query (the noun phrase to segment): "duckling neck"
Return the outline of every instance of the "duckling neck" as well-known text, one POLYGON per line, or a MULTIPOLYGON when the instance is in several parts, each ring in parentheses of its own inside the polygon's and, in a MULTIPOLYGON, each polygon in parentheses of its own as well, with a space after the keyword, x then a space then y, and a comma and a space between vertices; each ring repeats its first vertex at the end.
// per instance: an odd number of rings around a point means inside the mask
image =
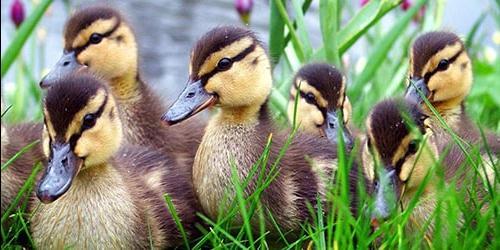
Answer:
POLYGON ((140 88, 143 82, 139 80, 139 76, 137 73, 137 69, 132 69, 126 74, 122 76, 114 77, 116 78, 111 79, 112 85, 111 83, 113 93, 117 99, 122 100, 131 100, 135 99, 140 98, 140 88))
POLYGON ((246 106, 244 107, 226 107, 221 109, 221 113, 215 118, 222 124, 254 124, 257 120, 259 116, 259 112, 263 106, 246 106))
POLYGON ((118 170, 107 164, 103 164, 86 168, 81 170, 75 178, 69 190, 55 202, 31 207, 37 207, 37 212, 33 215, 31 226, 34 241, 40 248, 60 248, 71 245, 76 248, 85 248, 95 246, 100 246, 104 248, 119 248, 138 247, 134 242, 139 231, 144 229, 139 225, 129 222, 136 221, 138 216, 137 207, 131 194, 127 189, 127 185, 118 170), (69 231, 68 225, 75 225, 69 231))
POLYGON ((236 172, 240 179, 246 179, 253 163, 257 160, 262 151, 265 144, 261 139, 262 135, 268 132, 260 130, 262 117, 259 117, 259 107, 253 108, 224 108, 210 120, 205 130, 205 133, 194 160, 193 169, 193 183, 196 195, 199 199, 204 211, 212 218, 216 218, 221 205, 231 201, 232 190, 227 187, 235 186, 232 182, 232 173, 236 172))
MULTIPOLYGON (((438 112, 450 127, 455 130, 459 127, 459 123, 461 119, 465 113, 464 110, 464 106, 463 102, 462 102, 457 105, 458 104, 451 105, 447 102, 448 103, 439 103, 433 104, 438 112)), ((431 110, 426 106, 426 109, 429 116, 434 117, 435 117, 431 110)), ((437 120, 437 118, 434 119, 437 120)))

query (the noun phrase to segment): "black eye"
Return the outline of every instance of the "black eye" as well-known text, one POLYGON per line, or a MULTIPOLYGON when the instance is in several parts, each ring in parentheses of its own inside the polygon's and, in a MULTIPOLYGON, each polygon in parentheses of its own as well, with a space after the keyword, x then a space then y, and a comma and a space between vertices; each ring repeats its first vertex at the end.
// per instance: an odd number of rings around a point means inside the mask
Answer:
POLYGON ((97 118, 95 114, 88 114, 84 116, 82 124, 82 130, 85 130, 91 128, 95 125, 96 121, 96 117, 97 118))
POLYGON ((96 44, 100 43, 103 37, 102 35, 97 33, 94 33, 90 36, 89 41, 92 44, 96 44))
POLYGON ((314 104, 316 102, 314 94, 310 93, 306 93, 304 96, 304 97, 306 101, 307 102, 311 104, 314 104))
POLYGON ((439 63, 437 68, 439 71, 443 71, 447 69, 449 66, 449 61, 446 59, 442 59, 439 63))
POLYGON ((225 70, 229 69, 232 65, 232 63, 231 59, 227 58, 223 58, 218 62, 217 67, 218 69, 222 71, 225 70))
POLYGON ((419 141, 417 140, 414 140, 410 141, 410 142, 408 146, 408 153, 411 154, 415 154, 417 152, 419 144, 419 141))

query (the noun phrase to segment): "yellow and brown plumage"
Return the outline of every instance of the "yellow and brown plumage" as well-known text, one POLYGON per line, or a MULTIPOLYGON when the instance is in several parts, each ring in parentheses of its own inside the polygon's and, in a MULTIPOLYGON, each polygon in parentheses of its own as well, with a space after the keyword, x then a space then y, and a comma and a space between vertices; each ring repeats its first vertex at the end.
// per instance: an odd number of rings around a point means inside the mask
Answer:
MULTIPOLYGON (((440 173, 444 173, 442 181, 447 185, 455 185, 458 190, 472 184, 477 185, 479 192, 478 197, 484 197, 486 190, 481 179, 477 177, 462 151, 453 142, 451 137, 433 127, 431 120, 420 107, 420 105, 409 101, 396 99, 382 101, 373 108, 366 121, 367 136, 362 149, 363 164, 367 175, 374 184, 375 209, 373 215, 375 219, 384 219, 389 216, 397 209, 403 210, 407 208, 428 174, 430 179, 425 186, 416 206, 412 211, 409 221, 405 228, 409 232, 419 232, 431 218, 437 205, 437 192, 441 177, 440 173)), ((430 223, 426 236, 432 236, 434 223, 430 223)))
MULTIPOLYGON (((196 194, 205 213, 215 220, 228 204, 223 202, 234 199, 234 190, 231 175, 233 165, 239 178, 247 178, 254 164, 262 155, 269 137, 272 141, 268 163, 264 171, 265 176, 269 175, 271 166, 276 159, 287 138, 287 133, 274 128, 267 106, 267 102, 271 89, 272 82, 270 62, 262 45, 250 30, 232 26, 221 26, 210 31, 200 38, 193 49, 190 62, 189 83, 183 92, 162 119, 171 125, 178 123, 211 106, 218 106, 219 112, 210 120, 195 158, 193 169, 193 180, 196 194)), ((332 184, 326 180, 336 171, 336 147, 323 138, 297 133, 277 167, 278 176, 262 194, 261 199, 264 206, 269 209, 280 227, 286 230, 299 230, 301 225, 309 216, 307 202, 315 206, 318 194, 325 202, 325 191, 332 184)), ((244 192, 247 196, 256 190, 258 173, 250 181, 244 192)), ((258 226, 258 218, 253 218, 251 222, 254 227, 258 226)), ((354 169, 351 174, 351 181, 355 182, 356 174, 354 169)), ((267 225, 272 226, 271 222, 267 220, 267 225)))
POLYGON ((350 129, 350 124, 351 106, 346 94, 346 87, 345 78, 338 69, 325 63, 311 63, 303 66, 299 69, 294 77, 290 92, 290 98, 288 106, 288 116, 291 123, 293 124, 295 109, 295 99, 298 93, 299 100, 297 104, 296 119, 296 123, 307 132, 312 134, 325 136, 335 144, 337 141, 337 132, 340 131, 340 126, 343 126, 343 137, 346 144, 350 146, 353 142, 353 138, 350 129))
MULTIPOLYGON (((406 93, 406 98, 421 103, 422 108, 427 115, 431 117, 431 125, 434 127, 442 127, 437 118, 427 105, 423 101, 419 92, 425 96, 451 129, 469 144, 479 144, 484 154, 485 146, 479 129, 466 113, 464 101, 469 93, 473 83, 472 62, 468 55, 464 44, 456 34, 449 32, 437 31, 426 33, 418 37, 413 44, 410 54, 410 68, 409 75, 410 81, 406 93)), ((496 158, 494 161, 498 161, 498 154, 500 154, 500 137, 492 132, 486 132, 486 142, 496 158)), ((491 163, 488 157, 484 157, 486 163, 492 165, 497 163, 491 163)))
POLYGON ((79 71, 89 71, 109 82, 110 89, 118 103, 123 121, 125 140, 134 144, 162 148, 167 153, 174 156, 176 160, 190 166, 202 135, 200 128, 204 125, 201 120, 192 121, 177 127, 169 128, 162 125, 158 118, 162 112, 162 103, 150 87, 143 81, 139 71, 137 44, 133 30, 118 11, 109 7, 98 5, 82 9, 73 14, 66 23, 64 31, 64 54, 51 71, 40 83, 42 87, 46 88, 50 86, 52 81, 72 72, 79 71))
POLYGON ((71 246, 77 248, 118 248, 141 249, 150 247, 150 242, 157 248, 171 247, 182 244, 181 235, 165 203, 164 194, 170 196, 185 229, 191 235, 195 218, 195 199, 191 186, 191 175, 187 168, 175 168, 175 161, 159 151, 150 147, 132 146, 123 141, 123 132, 119 106, 104 84, 92 76, 83 74, 65 76, 53 82, 47 93, 44 102, 45 125, 43 143, 44 150, 49 159, 43 175, 36 188, 36 193, 39 200, 33 201, 32 207, 34 212, 31 222, 31 233, 36 246, 42 248, 59 248, 71 246))

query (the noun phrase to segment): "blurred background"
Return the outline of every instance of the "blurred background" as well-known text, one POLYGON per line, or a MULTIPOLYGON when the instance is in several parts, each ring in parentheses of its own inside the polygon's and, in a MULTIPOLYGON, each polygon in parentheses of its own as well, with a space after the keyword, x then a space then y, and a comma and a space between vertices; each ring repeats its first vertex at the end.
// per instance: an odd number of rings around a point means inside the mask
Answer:
MULTIPOLYGON (((105 3, 121 10, 135 29, 138 38, 142 76, 163 96, 166 103, 172 102, 184 87, 187 77, 188 60, 191 47, 198 38, 212 27, 223 24, 242 24, 236 7, 238 0, 174 0, 168 1, 146 0, 98 1, 53 1, 22 50, 23 63, 17 62, 2 78, 2 96, 7 104, 19 103, 28 107, 12 114, 11 121, 39 119, 38 96, 29 102, 30 93, 27 89, 34 91, 39 80, 57 60, 62 53, 62 32, 64 23, 74 9, 94 2, 105 3), (22 76, 29 74, 28 78, 22 76)), ((494 68, 499 67, 498 62, 500 39, 499 26, 494 14, 498 12, 498 5, 492 0, 450 0, 448 1, 431 1, 423 7, 406 28, 399 39, 388 53, 383 63, 389 65, 400 65, 406 55, 408 44, 420 32, 437 28, 455 32, 465 39, 478 24, 474 34, 474 42, 469 51, 474 58, 494 68), (426 15, 433 15, 432 21, 425 23, 426 15)), ((342 55, 342 67, 348 78, 349 83, 354 82, 357 76, 364 71, 378 37, 382 37, 390 30, 392 26, 416 1, 400 1, 399 5, 385 15, 342 55)), ((16 26, 12 19, 13 6, 21 4, 26 17, 42 0, 1 0, 1 50, 3 54, 16 33, 16 26)), ((255 0, 251 9, 249 26, 258 33, 262 40, 267 43, 269 39, 270 10, 268 0, 255 0)), ((313 1, 304 15, 311 47, 318 50, 323 44, 319 15, 319 1, 313 1)), ((405 67, 397 68, 387 66, 388 70, 378 69, 374 75, 378 80, 390 90, 386 95, 394 94, 403 88, 405 67), (394 69, 398 72, 398 76, 390 76, 394 69)), ((368 1, 343 1, 341 25, 347 23, 368 1)), ((492 113, 486 123, 497 130, 500 125, 500 110, 492 113)), ((281 74, 275 77, 278 83, 289 81, 292 75, 289 71, 280 69, 281 74)), ((355 106, 363 97, 363 91, 359 89, 352 93, 351 101, 355 106)), ((302 63, 292 58, 289 63, 292 72, 302 63)), ((286 7, 291 19, 295 17, 292 4, 287 3, 286 7)), ((493 96, 500 96, 500 88, 488 86, 487 91, 494 91, 493 96)), ((360 124, 365 110, 364 108, 354 120, 360 124)), ((370 104, 384 95, 367 100, 370 104)), ((500 106, 494 97, 492 107, 500 106)), ((495 79, 500 79, 497 69, 495 79)), ((288 94, 283 90, 283 95, 288 94)))

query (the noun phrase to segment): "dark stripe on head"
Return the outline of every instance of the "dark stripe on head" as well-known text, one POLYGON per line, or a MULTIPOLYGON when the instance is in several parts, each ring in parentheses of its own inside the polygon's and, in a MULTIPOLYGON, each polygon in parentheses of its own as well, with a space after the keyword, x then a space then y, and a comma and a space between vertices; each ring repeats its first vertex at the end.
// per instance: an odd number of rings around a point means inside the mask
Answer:
POLYGON ((80 32, 82 30, 86 28, 96 21, 100 19, 104 20, 108 20, 113 18, 117 18, 117 23, 111 32, 105 32, 109 33, 108 36, 117 28, 123 18, 122 18, 120 13, 116 10, 110 7, 106 6, 92 6, 79 10, 71 16, 67 22, 64 30, 65 50, 70 52, 73 48, 71 47, 76 37, 80 32))
MULTIPOLYGON (((83 127, 81 127, 79 132, 77 133, 72 135, 69 141, 70 142, 70 146, 72 150, 75 148, 77 142, 85 130, 83 127)), ((106 94, 104 101, 95 113, 93 113, 97 119, 101 116, 107 103, 108 99, 108 95, 106 94)))
POLYGON ((422 71, 425 66, 431 57, 446 47, 446 46, 454 44, 458 42, 463 48, 463 44, 461 40, 456 34, 449 32, 441 32, 429 32, 422 35, 417 38, 413 45, 413 56, 412 54, 413 62, 413 71, 414 77, 422 77, 423 72, 422 71))
POLYGON ((326 63, 312 63, 303 66, 296 74, 293 81, 297 90, 299 90, 297 80, 299 77, 307 81, 309 85, 310 85, 320 92, 322 96, 328 103, 328 108, 336 109, 339 98, 343 98, 345 94, 342 90, 343 77, 340 71, 334 67, 326 63))
POLYGON ((422 132, 425 131, 423 123, 423 113, 417 104, 408 102, 400 99, 396 99, 394 100, 386 100, 379 103, 375 106, 369 116, 370 126, 369 131, 374 140, 372 143, 377 149, 384 164, 390 164, 394 155, 402 141, 410 132, 409 125, 402 114, 402 112, 406 113, 408 117, 422 132))
MULTIPOLYGON (((424 75, 424 79, 426 83, 428 83, 430 78, 439 71, 439 68, 437 66, 433 71, 429 72, 428 72, 424 75)), ((455 54, 455 55, 448 59, 448 62, 451 64, 457 59, 460 54, 464 52, 464 49, 461 49, 460 51, 455 54)))
POLYGON ((250 30, 246 28, 234 26, 222 26, 213 29, 208 32, 201 37, 198 41, 193 48, 192 52, 193 58, 191 58, 191 66, 192 72, 191 79, 196 79, 201 66, 210 55, 239 40, 246 37, 249 37, 258 43, 259 42, 254 33, 250 30))
MULTIPOLYGON (((239 54, 232 58, 230 58, 232 62, 233 63, 234 63, 243 59, 249 54, 253 51, 254 51, 256 47, 256 43, 254 41, 254 43, 241 52, 239 54)), ((210 72, 200 77, 201 80, 203 85, 204 85, 207 83, 209 78, 210 78, 217 73, 221 71, 216 67, 215 69, 214 69, 210 72)))
POLYGON ((66 76, 60 79, 56 80, 48 91, 44 101, 44 106, 47 111, 52 125, 55 131, 58 136, 64 136, 75 115, 87 105, 90 99, 94 97, 98 92, 102 88, 107 94, 107 90, 105 86, 100 80, 89 74, 78 73, 66 76))

